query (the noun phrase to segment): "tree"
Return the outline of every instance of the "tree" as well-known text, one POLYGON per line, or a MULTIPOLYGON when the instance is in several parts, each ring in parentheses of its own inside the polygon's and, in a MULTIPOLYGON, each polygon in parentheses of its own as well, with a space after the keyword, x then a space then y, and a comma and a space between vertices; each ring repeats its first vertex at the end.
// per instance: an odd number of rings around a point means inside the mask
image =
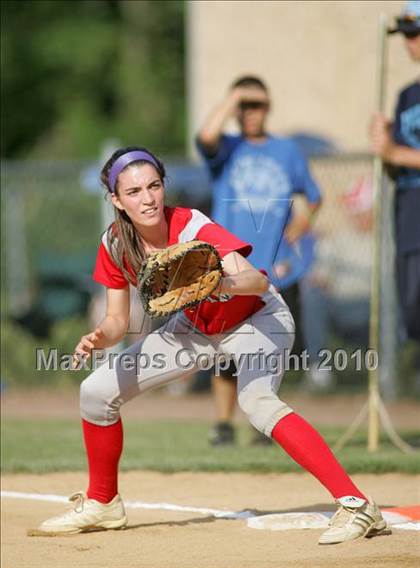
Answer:
POLYGON ((152 146, 162 152, 181 152, 184 148, 184 77, 183 2, 147 1, 120 2, 115 0, 10 0, 1 3, 2 62, 2 156, 7 158, 26 157, 71 158, 96 156, 103 138, 118 138, 124 143, 136 142, 152 146))

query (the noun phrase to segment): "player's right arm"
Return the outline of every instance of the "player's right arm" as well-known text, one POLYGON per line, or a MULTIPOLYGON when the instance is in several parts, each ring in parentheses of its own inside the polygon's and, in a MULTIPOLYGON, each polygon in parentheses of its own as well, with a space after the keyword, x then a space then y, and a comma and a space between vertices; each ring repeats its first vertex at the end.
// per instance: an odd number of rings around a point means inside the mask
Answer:
POLYGON ((228 96, 213 109, 205 121, 198 134, 197 138, 199 143, 209 155, 216 154, 218 148, 225 124, 235 113, 238 103, 237 95, 234 90, 229 92, 228 96))
POLYGON ((121 289, 107 288, 106 296, 107 300, 106 314, 95 330, 86 335, 82 336, 75 349, 74 355, 76 363, 78 358, 89 358, 93 349, 101 349, 113 346, 121 341, 125 335, 127 331, 129 323, 130 301, 129 287, 121 289))
POLYGON ((241 102, 262 100, 260 102, 267 102, 267 94, 260 89, 251 87, 237 87, 230 90, 227 95, 212 111, 207 118, 199 132, 197 137, 198 141, 210 156, 217 152, 220 141, 226 122, 235 115, 241 102))

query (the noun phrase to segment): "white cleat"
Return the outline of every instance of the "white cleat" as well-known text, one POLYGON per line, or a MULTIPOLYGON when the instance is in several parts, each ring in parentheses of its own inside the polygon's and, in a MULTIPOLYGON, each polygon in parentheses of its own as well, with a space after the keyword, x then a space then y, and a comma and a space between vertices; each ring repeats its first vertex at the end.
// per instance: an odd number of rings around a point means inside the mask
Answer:
POLYGON ((98 530, 119 529, 126 527, 127 519, 123 503, 120 496, 117 494, 112 501, 106 504, 101 503, 93 499, 88 499, 83 492, 79 492, 72 495, 68 500, 75 503, 73 509, 62 515, 48 519, 42 523, 34 533, 40 535, 71 534, 98 530))
POLYGON ((391 530, 383 518, 378 506, 369 497, 369 501, 351 496, 346 496, 337 500, 339 507, 329 524, 329 528, 322 534, 318 542, 320 544, 335 544, 361 537, 372 537, 381 534, 391 534, 391 530))

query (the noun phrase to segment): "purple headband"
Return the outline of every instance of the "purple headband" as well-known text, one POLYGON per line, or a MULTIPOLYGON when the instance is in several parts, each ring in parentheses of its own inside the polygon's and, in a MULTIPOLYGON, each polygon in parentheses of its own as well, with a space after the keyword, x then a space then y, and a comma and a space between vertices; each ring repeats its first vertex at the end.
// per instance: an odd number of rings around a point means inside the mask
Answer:
POLYGON ((131 151, 124 154, 119 157, 114 163, 109 173, 108 180, 111 193, 115 193, 115 186, 118 176, 124 168, 133 162, 143 160, 148 162, 152 164, 159 170, 159 166, 157 162, 154 157, 147 152, 143 151, 131 151))

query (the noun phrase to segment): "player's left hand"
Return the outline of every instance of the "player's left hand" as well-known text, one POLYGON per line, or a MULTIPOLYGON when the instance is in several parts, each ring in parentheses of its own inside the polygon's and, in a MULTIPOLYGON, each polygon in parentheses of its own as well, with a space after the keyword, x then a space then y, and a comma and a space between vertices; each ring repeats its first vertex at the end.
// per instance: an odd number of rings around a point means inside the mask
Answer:
POLYGON ((138 290, 145 312, 152 317, 168 316, 185 309, 193 307, 208 298, 218 288, 223 273, 221 260, 217 249, 208 243, 197 240, 193 240, 185 243, 178 243, 160 251, 154 252, 144 261, 138 276, 138 290))

